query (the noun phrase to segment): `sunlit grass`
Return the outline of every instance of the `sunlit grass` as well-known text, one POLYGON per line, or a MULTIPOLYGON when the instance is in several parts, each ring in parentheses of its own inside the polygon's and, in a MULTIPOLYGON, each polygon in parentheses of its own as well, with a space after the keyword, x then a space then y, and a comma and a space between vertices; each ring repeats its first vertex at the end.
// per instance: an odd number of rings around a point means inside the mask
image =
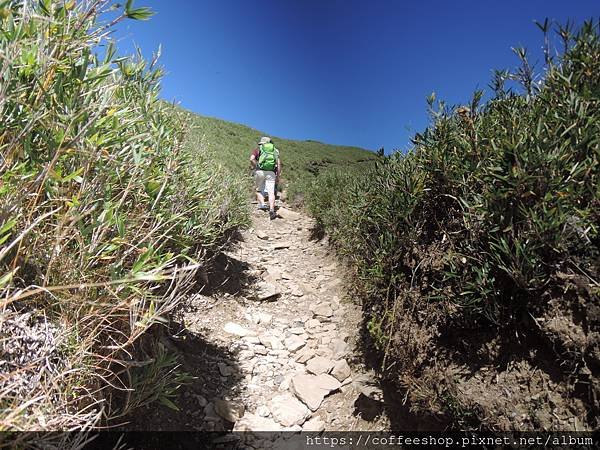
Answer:
POLYGON ((247 223, 246 196, 242 178, 214 161, 210 148, 195 140, 190 119, 159 99, 160 66, 154 61, 119 57, 108 39, 112 26, 127 18, 148 19, 150 11, 127 2, 124 9, 107 0, 65 2, 49 1, 35 2, 0 2, 0 231, 0 289, 2 305, 0 332, 3 351, 16 355, 2 364, 0 386, 0 430, 56 430, 85 429, 127 412, 145 402, 157 400, 167 404, 182 375, 171 371, 177 362, 161 354, 150 335, 142 349, 135 343, 155 325, 160 323, 195 284, 195 271, 206 263, 207 249, 214 253, 232 231, 247 223), (112 15, 116 18, 107 23, 99 20, 112 15), (95 52, 104 45, 101 59, 95 52))

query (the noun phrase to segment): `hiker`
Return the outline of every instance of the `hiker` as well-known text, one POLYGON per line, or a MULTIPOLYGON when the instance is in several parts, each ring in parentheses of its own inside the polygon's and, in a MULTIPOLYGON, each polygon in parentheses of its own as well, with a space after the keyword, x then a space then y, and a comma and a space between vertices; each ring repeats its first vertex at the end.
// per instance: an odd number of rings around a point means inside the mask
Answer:
POLYGON ((256 190, 256 195, 259 205, 259 210, 266 210, 265 200, 263 192, 267 191, 269 207, 268 205, 270 220, 276 219, 275 206, 275 184, 278 182, 281 175, 281 161, 279 155, 279 151, 269 137, 261 137, 258 143, 258 147, 253 150, 250 158, 250 162, 253 169, 256 169, 254 177, 256 190))

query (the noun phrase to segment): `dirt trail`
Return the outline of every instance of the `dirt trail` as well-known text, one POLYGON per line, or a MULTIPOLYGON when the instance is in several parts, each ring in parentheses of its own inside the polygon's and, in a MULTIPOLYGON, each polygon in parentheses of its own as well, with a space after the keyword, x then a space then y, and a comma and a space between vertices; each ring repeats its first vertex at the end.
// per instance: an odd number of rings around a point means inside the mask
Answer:
MULTIPOLYGON (((184 369, 197 378, 182 391, 180 412, 166 412, 160 419, 160 429, 271 431, 285 430, 310 431, 382 430, 388 427, 374 376, 365 372, 354 348, 359 331, 361 307, 343 298, 342 281, 337 264, 329 254, 326 243, 311 239, 312 220, 304 215, 281 207, 276 220, 270 221, 267 212, 253 211, 253 227, 243 233, 238 244, 221 258, 219 269, 208 275, 214 288, 214 279, 221 280, 215 291, 194 296, 177 316, 179 328, 168 341, 168 345, 181 354, 184 369)), ((142 414, 145 429, 152 429, 147 415, 142 414)), ((257 448, 265 448, 266 442, 247 442, 257 448)))

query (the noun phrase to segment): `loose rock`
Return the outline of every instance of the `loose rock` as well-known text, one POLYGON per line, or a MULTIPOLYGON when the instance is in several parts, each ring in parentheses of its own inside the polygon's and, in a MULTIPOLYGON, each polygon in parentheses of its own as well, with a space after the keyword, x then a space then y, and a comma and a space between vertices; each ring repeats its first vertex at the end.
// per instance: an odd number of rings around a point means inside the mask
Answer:
POLYGON ((273 318, 274 317, 270 314, 261 312, 257 314, 258 320, 259 318, 259 323, 265 325, 270 324, 273 318))
POLYGON ((325 430, 325 424, 321 418, 319 417, 313 417, 305 423, 302 428, 302 431, 307 432, 317 432, 317 433, 321 432, 325 430))
POLYGON ((341 382, 347 379, 351 374, 351 370, 346 360, 345 359, 337 361, 334 366, 331 372, 331 375, 341 382))
POLYGON ((257 408, 257 415, 261 417, 267 417, 270 415, 270 411, 267 406, 262 405, 257 408))
POLYGON ((256 230, 255 233, 258 238, 264 240, 268 240, 269 237, 268 234, 261 230, 256 230))
POLYGON ((270 431, 280 431, 282 427, 277 423, 274 420, 256 415, 250 414, 245 414, 240 420, 236 422, 234 426, 233 431, 247 432, 270 431))
POLYGON ((214 401, 214 409, 217 414, 222 418, 232 423, 236 423, 244 414, 245 409, 243 405, 234 403, 229 401, 219 399, 214 401))
POLYGON ((295 425, 302 425, 310 415, 310 412, 307 407, 290 394, 288 393, 274 397, 271 401, 270 409, 274 419, 283 426, 288 427, 295 425))
POLYGON ((287 349, 291 352, 295 352, 300 349, 306 345, 306 341, 298 336, 296 335, 291 335, 290 337, 286 338, 284 342, 287 349))
POLYGON ((257 300, 262 301, 275 301, 281 294, 280 289, 276 286, 272 284, 268 283, 264 283, 260 286, 256 296, 257 300))
POLYGON ((306 363, 306 367, 308 371, 316 375, 327 373, 334 367, 334 362, 326 358, 320 356, 316 356, 310 360, 306 363))
POLYGON ((247 329, 237 324, 232 322, 228 322, 223 328, 224 331, 230 334, 233 334, 242 337, 250 336, 254 336, 257 334, 253 331, 247 329))
POLYGON ((218 363, 218 367, 220 374, 224 377, 228 377, 233 373, 233 369, 231 367, 224 363, 218 363))
POLYGON ((314 308, 313 311, 314 315, 318 317, 322 317, 329 318, 333 316, 333 311, 330 305, 328 304, 321 304, 314 308))
POLYGON ((297 397, 313 411, 317 410, 326 396, 340 387, 339 381, 332 377, 326 374, 322 374, 318 376, 301 374, 292 378, 291 387, 292 390, 297 397))
POLYGON ((296 362, 304 364, 315 356, 315 352, 309 348, 305 347, 302 349, 296 354, 295 359, 296 362))
POLYGON ((293 221, 299 220, 302 216, 298 213, 289 209, 282 207, 280 207, 277 211, 278 214, 281 218, 293 221))
POLYGON ((332 350, 335 358, 342 358, 348 353, 349 349, 349 347, 347 343, 340 339, 333 339, 329 345, 329 346, 332 350))

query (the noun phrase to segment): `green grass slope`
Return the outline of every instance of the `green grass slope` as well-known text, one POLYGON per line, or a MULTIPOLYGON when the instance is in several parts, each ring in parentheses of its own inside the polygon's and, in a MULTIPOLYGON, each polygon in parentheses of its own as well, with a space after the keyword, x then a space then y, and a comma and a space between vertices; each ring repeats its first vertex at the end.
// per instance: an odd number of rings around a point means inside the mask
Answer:
POLYGON ((306 186, 323 167, 344 167, 375 160, 377 155, 370 151, 356 147, 330 145, 311 140, 304 141, 290 140, 271 135, 266 131, 261 131, 239 124, 215 118, 198 115, 188 111, 186 120, 191 138, 210 149, 220 159, 219 163, 229 169, 239 173, 248 173, 250 154, 261 136, 271 136, 276 145, 280 149, 283 167, 282 186, 287 189, 292 197, 298 198, 306 186))

